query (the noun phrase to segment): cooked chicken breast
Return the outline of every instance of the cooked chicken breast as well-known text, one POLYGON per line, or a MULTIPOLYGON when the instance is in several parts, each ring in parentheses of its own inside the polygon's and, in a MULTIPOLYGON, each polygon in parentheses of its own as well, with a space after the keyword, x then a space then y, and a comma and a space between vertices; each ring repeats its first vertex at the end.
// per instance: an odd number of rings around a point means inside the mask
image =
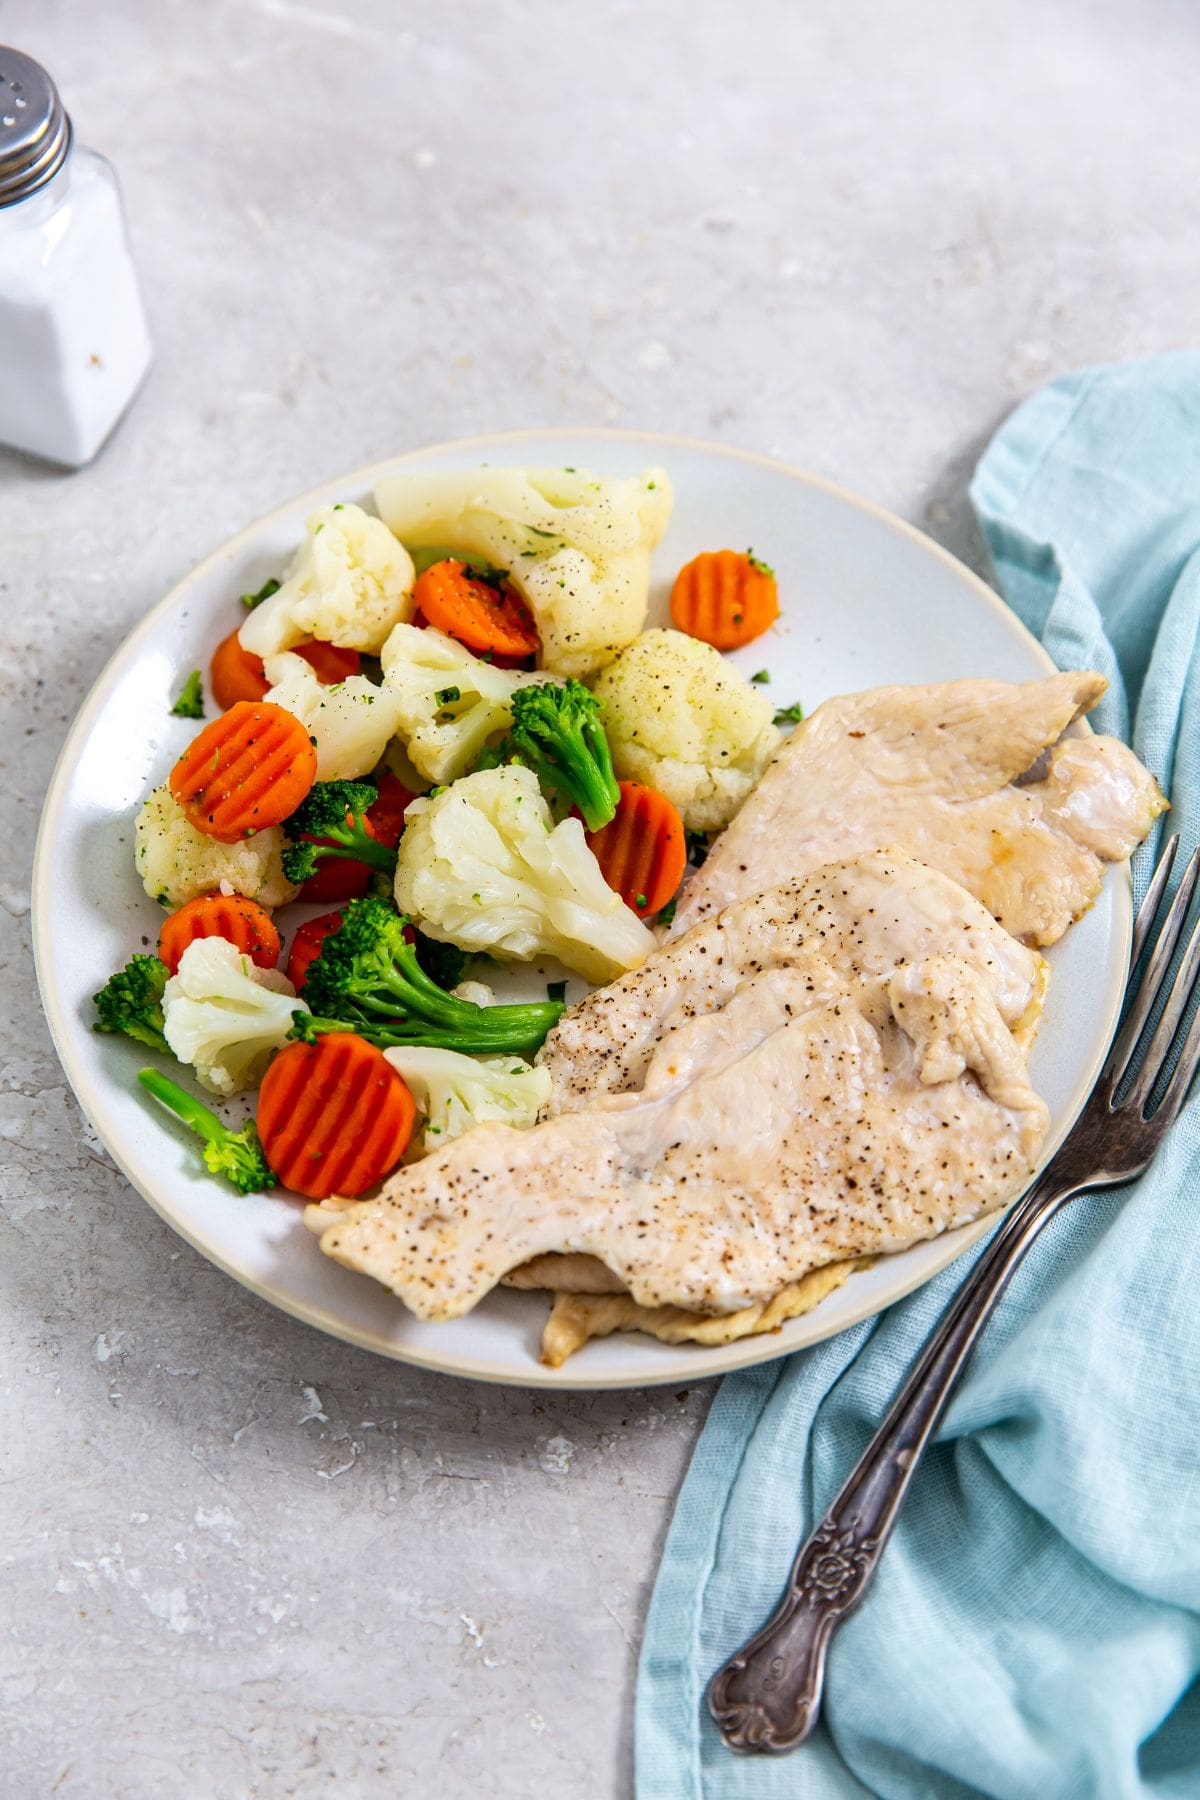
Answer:
MULTIPOLYGON (((629 1330, 647 1333, 668 1344, 694 1343, 713 1349, 749 1336, 778 1331, 784 1324, 812 1310, 871 1258, 825 1265, 784 1288, 769 1300, 732 1313, 710 1315, 670 1306, 643 1308, 626 1292, 557 1291, 542 1335, 541 1360, 552 1367, 559 1367, 591 1339, 629 1330)), ((507 1277, 513 1286, 541 1285, 507 1277)))
POLYGON ((1156 782, 1127 747, 1111 737, 1061 735, 1072 720, 1095 705, 1107 685, 1102 676, 1084 671, 1018 684, 973 680, 926 686, 880 688, 828 700, 798 726, 684 891, 670 935, 679 937, 700 919, 794 875, 865 850, 892 849, 940 869, 968 888, 1013 935, 1037 946, 1053 944, 1096 898, 1106 863, 1128 856, 1167 804, 1156 782))
POLYGON ((1005 1023, 1026 1050, 1033 1039, 1048 979, 1046 960, 1011 937, 958 883, 930 868, 916 869, 911 860, 877 852, 827 866, 702 921, 683 937, 672 939, 637 970, 587 996, 568 1011, 549 1035, 536 1061, 550 1070, 553 1085, 547 1115, 577 1110, 604 1096, 643 1088, 651 1059, 669 1033, 679 1056, 688 1042, 687 1023, 723 1007, 749 975, 792 966, 799 949, 815 947, 834 976, 855 985, 857 1000, 879 1024, 888 1016, 887 986, 898 967, 920 963, 947 947, 987 981, 1005 1023))
POLYGON ((579 1093, 572 1066, 597 1046, 547 1045, 560 1113, 526 1132, 485 1124, 391 1177, 380 1196, 348 1206, 321 1232, 321 1248, 336 1260, 385 1282, 420 1318, 449 1318, 469 1311, 511 1268, 548 1252, 588 1253, 606 1263, 639 1305, 720 1314, 758 1305, 824 1265, 895 1249, 968 1221, 1010 1199, 1027 1180, 1047 1123, 1046 1108, 1028 1084, 1023 1045, 1044 983, 1041 958, 1008 940, 973 899, 936 872, 905 858, 866 856, 740 903, 578 1010, 615 995, 613 1024, 594 1028, 624 1050, 623 1074, 579 1093))

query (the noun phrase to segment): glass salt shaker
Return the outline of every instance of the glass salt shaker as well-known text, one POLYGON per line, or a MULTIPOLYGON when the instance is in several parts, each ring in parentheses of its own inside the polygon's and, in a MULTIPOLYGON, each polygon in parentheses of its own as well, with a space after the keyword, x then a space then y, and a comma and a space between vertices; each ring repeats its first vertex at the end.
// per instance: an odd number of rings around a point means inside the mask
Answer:
POLYGON ((19 52, 0 45, 0 443, 73 468, 91 461, 129 404, 151 361, 151 345, 135 270, 129 252, 116 177, 104 157, 73 143, 72 127, 53 82, 41 65, 19 52))

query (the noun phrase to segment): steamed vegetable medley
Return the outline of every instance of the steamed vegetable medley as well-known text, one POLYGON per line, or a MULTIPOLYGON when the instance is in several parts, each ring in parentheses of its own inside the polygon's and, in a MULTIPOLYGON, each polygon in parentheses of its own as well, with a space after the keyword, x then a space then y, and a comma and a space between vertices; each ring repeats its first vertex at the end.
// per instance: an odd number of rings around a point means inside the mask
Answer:
MULTIPOLYGON (((214 649, 209 674, 215 709, 136 818, 135 862, 148 894, 167 909, 155 954, 135 954, 95 997, 97 1030, 121 1033, 188 1068, 198 1086, 222 1098, 258 1089, 256 1119, 236 1129, 160 1068, 141 1071, 143 1089, 199 1137, 205 1166, 243 1193, 279 1185, 311 1198, 361 1194, 397 1166, 488 1120, 529 1127, 548 1100, 549 1078, 533 1059, 564 1008, 562 981, 531 1003, 498 1003, 488 982, 500 965, 552 959, 597 985, 641 964, 669 919, 686 865, 734 815, 779 743, 778 721, 762 671, 748 681, 720 652, 754 640, 778 614, 775 575, 757 556, 724 550, 696 557, 674 579, 671 630, 645 630, 652 554, 668 523, 673 495, 662 469, 614 480, 577 469, 490 469, 392 476, 378 485, 375 516, 352 504, 317 508, 289 568, 243 599, 243 619, 214 649), (286 959, 278 914, 297 904, 286 959)), ((204 719, 203 681, 192 672, 172 711, 204 719)))

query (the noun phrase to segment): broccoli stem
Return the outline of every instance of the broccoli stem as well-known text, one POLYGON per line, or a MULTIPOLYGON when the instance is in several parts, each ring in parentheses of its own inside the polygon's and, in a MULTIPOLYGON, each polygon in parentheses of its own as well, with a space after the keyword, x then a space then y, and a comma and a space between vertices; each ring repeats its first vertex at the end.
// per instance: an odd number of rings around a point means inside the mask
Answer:
POLYGON ((226 1126, 217 1115, 172 1080, 153 1068, 144 1068, 138 1074, 139 1083, 202 1140, 204 1162, 210 1172, 222 1176, 242 1194, 268 1189, 276 1185, 276 1177, 268 1165, 253 1121, 237 1132, 226 1126))
POLYGON ((482 1007, 445 991, 424 974, 416 960, 415 949, 405 945, 402 963, 381 974, 379 989, 346 996, 344 1019, 314 1018, 313 1025, 316 1030, 345 1030, 349 1026, 381 1048, 405 1044, 422 1044, 480 1054, 538 1048, 564 1009, 563 1002, 551 1001, 482 1007))
POLYGON ((538 1006, 485 1008, 480 1011, 532 1015, 523 1020, 509 1017, 501 1031, 463 1023, 444 1028, 415 1018, 395 1017, 379 1020, 358 1016, 341 1019, 308 1016, 304 1032, 316 1034, 352 1031, 380 1049, 407 1046, 444 1048, 475 1055, 502 1055, 538 1049, 563 1009, 557 1005, 545 1004, 538 1006))
POLYGON ((446 990, 422 968, 418 944, 408 941, 409 921, 380 899, 350 900, 338 929, 327 936, 305 975, 305 998, 317 1017, 317 1029, 356 1031, 382 1048, 394 1044, 426 1044, 473 1053, 505 1053, 538 1047, 564 1010, 561 1002, 479 1006, 446 990))
POLYGON ((219 1117, 171 1079, 153 1068, 144 1068, 138 1072, 138 1081, 150 1094, 182 1120, 194 1133, 212 1143, 218 1143, 231 1134, 219 1117))
POLYGON ((326 828, 322 836, 330 841, 311 844, 314 862, 328 857, 352 858, 384 873, 394 873, 397 861, 397 851, 370 835, 364 828, 362 816, 357 815, 352 826, 326 828))

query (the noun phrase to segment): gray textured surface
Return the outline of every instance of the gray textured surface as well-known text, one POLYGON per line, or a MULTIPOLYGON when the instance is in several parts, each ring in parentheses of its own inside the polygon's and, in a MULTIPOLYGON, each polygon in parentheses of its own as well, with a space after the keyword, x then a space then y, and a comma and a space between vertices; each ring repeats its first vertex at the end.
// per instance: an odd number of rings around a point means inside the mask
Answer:
POLYGON ((858 0, 588 5, 340 0, 7 0, 0 33, 52 67, 84 139, 111 155, 121 174, 158 345, 158 365, 132 416, 94 467, 70 479, 0 455, 0 679, 5 777, 0 803, 0 958, 8 1026, 0 1058, 3 1350, 0 1790, 7 1800, 421 1794, 613 1796, 630 1792, 634 1650, 669 1506, 706 1400, 703 1390, 557 1399, 469 1387, 378 1362, 276 1316, 204 1264, 131 1194, 80 1121, 40 1021, 28 952, 28 844, 65 725, 103 661, 148 604, 231 529, 327 474, 420 442, 521 424, 587 422, 673 429, 776 452, 866 491, 971 556, 963 477, 990 428, 1018 398, 1061 367, 1182 344, 1200 336, 1200 138, 1190 125, 1200 82, 1200 29, 1188 4, 968 7, 923 0, 890 10, 858 0))

